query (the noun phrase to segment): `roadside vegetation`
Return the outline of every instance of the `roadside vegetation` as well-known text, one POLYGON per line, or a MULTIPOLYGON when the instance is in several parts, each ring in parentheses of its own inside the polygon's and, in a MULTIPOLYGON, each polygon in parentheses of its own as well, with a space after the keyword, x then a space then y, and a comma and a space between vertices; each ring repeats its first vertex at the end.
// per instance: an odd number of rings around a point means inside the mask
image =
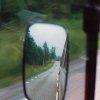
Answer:
POLYGON ((21 80, 21 72, 22 62, 22 58, 23 52, 22 54, 23 48, 23 35, 25 32, 25 26, 24 28, 23 24, 20 23, 20 24, 15 20, 11 21, 10 22, 3 25, 0 29, 0 87, 4 87, 14 83, 18 81, 19 80, 21 80))
POLYGON ((54 61, 57 57, 56 56, 56 49, 55 47, 49 48, 47 43, 46 40, 43 44, 43 46, 39 46, 36 42, 33 36, 29 35, 31 34, 29 33, 26 34, 25 45, 25 63, 26 73, 26 77, 27 79, 33 77, 34 77, 39 74, 45 71, 50 68, 51 68, 54 63, 54 61))
POLYGON ((50 63, 49 63, 45 65, 39 66, 41 65, 32 65, 34 66, 30 65, 26 65, 26 79, 29 79, 38 75, 43 72, 47 71, 49 69, 53 66, 54 62, 50 63))

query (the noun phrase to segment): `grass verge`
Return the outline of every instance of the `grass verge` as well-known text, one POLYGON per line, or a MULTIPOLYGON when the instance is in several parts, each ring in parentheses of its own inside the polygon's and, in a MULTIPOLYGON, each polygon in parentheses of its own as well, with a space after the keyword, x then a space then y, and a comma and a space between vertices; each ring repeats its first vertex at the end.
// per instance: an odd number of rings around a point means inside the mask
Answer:
POLYGON ((26 79, 37 76, 37 75, 41 74, 41 73, 46 71, 52 67, 54 63, 48 63, 50 64, 40 66, 38 65, 32 65, 34 66, 30 65, 26 65, 26 79))
POLYGON ((21 80, 22 59, 23 43, 22 39, 24 38, 25 28, 25 26, 24 25, 20 23, 20 24, 15 20, 13 21, 12 21, 6 24, 2 25, 0 32, 0 88, 2 88, 10 85, 17 82, 19 80, 21 80))

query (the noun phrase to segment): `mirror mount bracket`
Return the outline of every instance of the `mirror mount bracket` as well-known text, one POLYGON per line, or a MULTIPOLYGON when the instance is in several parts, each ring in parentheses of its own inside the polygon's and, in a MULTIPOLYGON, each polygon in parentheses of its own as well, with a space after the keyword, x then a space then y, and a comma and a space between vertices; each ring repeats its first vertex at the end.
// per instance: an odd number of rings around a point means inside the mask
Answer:
POLYGON ((98 36, 100 29, 99 31, 100 25, 100 6, 94 6, 97 5, 98 0, 94 0, 96 2, 92 2, 93 0, 91 0, 90 4, 88 5, 87 3, 84 9, 84 23, 83 27, 85 32, 86 32, 87 36, 87 57, 88 59, 86 63, 86 74, 85 89, 85 99, 83 100, 94 100, 95 95, 95 91, 96 75, 96 68, 97 54, 98 40, 98 36))

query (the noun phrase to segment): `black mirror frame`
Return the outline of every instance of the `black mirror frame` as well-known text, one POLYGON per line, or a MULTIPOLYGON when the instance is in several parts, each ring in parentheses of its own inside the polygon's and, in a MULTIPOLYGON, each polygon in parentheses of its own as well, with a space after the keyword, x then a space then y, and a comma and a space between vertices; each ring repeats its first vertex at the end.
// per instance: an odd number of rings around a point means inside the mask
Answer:
MULTIPOLYGON (((26 29, 25 35, 25 39, 23 45, 23 56, 22 69, 22 77, 23 89, 25 97, 29 100, 31 100, 27 94, 26 88, 26 84, 24 83, 26 83, 26 79, 25 72, 26 72, 25 65, 25 49, 26 41, 26 37, 28 30, 31 25, 36 24, 34 23, 29 25, 28 25, 26 29)), ((67 32, 67 37, 66 40, 67 38, 66 42, 68 43, 65 43, 65 47, 66 45, 67 47, 68 48, 66 52, 67 54, 68 55, 65 54, 67 58, 65 58, 64 64, 66 61, 69 62, 69 43, 68 34, 67 32)), ((63 100, 64 100, 66 90, 67 84, 68 75, 68 71, 69 67, 68 68, 69 63, 67 63, 66 66, 66 77, 65 86, 63 100)), ((60 24, 57 24, 50 22, 48 24, 60 25, 61 26, 65 29, 65 27, 64 26, 60 24)), ((46 22, 39 22, 42 23, 48 23, 46 22)))
POLYGON ((25 97, 29 100, 31 100, 27 94, 26 87, 26 83, 25 85, 26 80, 25 73, 26 72, 25 65, 25 47, 26 41, 25 43, 26 39, 26 35, 28 30, 31 25, 28 25, 27 29, 26 27, 25 38, 23 46, 23 57, 22 70, 22 79, 23 89, 25 97))

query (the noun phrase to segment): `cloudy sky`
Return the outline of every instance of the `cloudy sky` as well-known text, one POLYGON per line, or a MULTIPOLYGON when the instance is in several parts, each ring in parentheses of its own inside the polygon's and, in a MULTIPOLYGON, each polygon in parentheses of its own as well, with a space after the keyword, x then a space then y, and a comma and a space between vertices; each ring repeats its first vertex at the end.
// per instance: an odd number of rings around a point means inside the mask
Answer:
POLYGON ((56 54, 57 56, 61 56, 62 54, 63 48, 65 43, 66 37, 66 32, 64 28, 58 25, 49 24, 41 23, 37 23, 39 24, 35 24, 30 27, 29 30, 30 35, 33 37, 37 45, 42 47, 45 41, 46 41, 49 48, 54 47, 56 48, 56 54))

